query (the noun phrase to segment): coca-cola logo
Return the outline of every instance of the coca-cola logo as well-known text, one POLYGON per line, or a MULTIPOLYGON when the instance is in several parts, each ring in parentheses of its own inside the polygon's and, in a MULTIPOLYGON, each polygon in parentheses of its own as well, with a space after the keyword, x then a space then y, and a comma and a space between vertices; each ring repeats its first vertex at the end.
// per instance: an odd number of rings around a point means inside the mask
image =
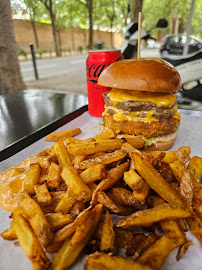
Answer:
MULTIPOLYGON (((101 64, 96 67, 96 65, 94 64, 92 64, 87 71, 88 73, 88 77, 92 78, 91 77, 94 79, 90 79, 87 81, 90 81, 95 84, 97 83, 97 79, 94 78, 97 78, 98 78, 103 70, 108 66, 111 64, 105 65, 106 64, 101 64)), ((119 57, 115 62, 119 61, 123 59, 123 57, 119 57)))

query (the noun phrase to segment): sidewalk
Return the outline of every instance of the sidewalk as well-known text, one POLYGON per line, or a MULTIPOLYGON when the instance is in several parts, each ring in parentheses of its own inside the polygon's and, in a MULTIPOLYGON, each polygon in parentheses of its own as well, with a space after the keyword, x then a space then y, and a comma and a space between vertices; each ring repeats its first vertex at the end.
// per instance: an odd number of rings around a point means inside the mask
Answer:
POLYGON ((78 74, 72 73, 66 73, 59 75, 49 77, 37 80, 27 81, 26 84, 28 88, 32 88, 39 89, 51 92, 63 93, 68 94, 66 93, 75 94, 80 94, 87 95, 86 71, 87 70, 82 71, 84 72, 78 74))
MULTIPOLYGON (((65 73, 58 75, 44 78, 37 80, 26 81, 26 84, 28 88, 36 89, 40 89, 45 91, 61 93, 67 93, 80 94, 87 95, 87 87, 86 76, 86 72, 85 68, 83 69, 78 70, 78 72, 71 72, 65 73)), ((149 57, 159 57, 159 51, 156 49, 153 50, 149 49, 145 49, 141 51, 141 56, 142 58, 149 57)))

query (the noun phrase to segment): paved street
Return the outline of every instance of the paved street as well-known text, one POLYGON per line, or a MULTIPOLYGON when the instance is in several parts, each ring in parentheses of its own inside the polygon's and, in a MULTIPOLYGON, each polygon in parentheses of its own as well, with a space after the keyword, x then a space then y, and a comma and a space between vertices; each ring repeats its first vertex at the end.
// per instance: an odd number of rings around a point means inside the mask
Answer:
MULTIPOLYGON (((88 55, 83 55, 81 56, 72 56, 66 57, 45 59, 37 60, 37 67, 39 76, 39 80, 35 80, 34 72, 33 68, 32 61, 21 62, 20 64, 22 75, 26 84, 28 88, 37 89, 41 89, 47 91, 52 91, 60 93, 66 93, 83 94, 87 95, 86 78, 86 71, 85 62, 88 55)), ((151 50, 141 50, 141 57, 159 57, 158 49, 153 49, 151 50)))

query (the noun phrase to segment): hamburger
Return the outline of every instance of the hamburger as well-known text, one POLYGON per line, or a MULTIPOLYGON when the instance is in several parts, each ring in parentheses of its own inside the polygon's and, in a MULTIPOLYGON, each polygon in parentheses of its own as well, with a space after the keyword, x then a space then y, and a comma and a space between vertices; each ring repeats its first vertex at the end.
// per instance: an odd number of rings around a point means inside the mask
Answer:
POLYGON ((98 84, 107 87, 111 87, 111 91, 104 94, 105 105, 105 109, 102 116, 105 126, 117 132, 119 136, 140 137, 144 142, 144 148, 149 148, 151 150, 167 150, 173 145, 180 122, 180 115, 177 111, 177 101, 174 93, 180 91, 182 86, 180 76, 176 69, 171 64, 161 59, 146 58, 142 59, 123 60, 109 65, 101 74, 98 80, 98 84))

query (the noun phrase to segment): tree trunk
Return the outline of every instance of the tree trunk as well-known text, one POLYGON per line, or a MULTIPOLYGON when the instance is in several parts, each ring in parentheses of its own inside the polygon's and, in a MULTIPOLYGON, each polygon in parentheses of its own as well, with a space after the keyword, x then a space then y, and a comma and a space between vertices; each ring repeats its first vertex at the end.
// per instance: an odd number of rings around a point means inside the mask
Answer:
POLYGON ((75 42, 74 33, 74 29, 72 25, 71 28, 71 32, 72 46, 72 50, 75 51, 76 50, 75 47, 75 42))
POLYGON ((31 19, 32 26, 34 34, 36 46, 37 50, 39 47, 38 35, 37 34, 35 20, 33 19, 31 19))
POLYGON ((131 16, 132 21, 137 22, 138 22, 138 18, 139 12, 142 12, 143 0, 134 0, 133 5, 131 16))
POLYGON ((93 0, 87 0, 88 4, 89 20, 89 49, 93 49, 93 0))
POLYGON ((83 29, 84 41, 84 50, 86 50, 86 46, 87 42, 86 37, 86 29, 83 29))
POLYGON ((51 19, 52 29, 54 40, 55 49, 56 53, 57 56, 61 56, 61 53, 59 44, 58 40, 56 27, 55 22, 55 16, 52 11, 53 10, 49 10, 51 19))
POLYGON ((1 0, 0 3, 0 94, 4 94, 25 89, 25 85, 22 79, 18 60, 16 44, 14 34, 14 28, 12 19, 11 14, 10 0, 1 0))
POLYGON ((111 27, 110 25, 111 31, 110 33, 111 45, 112 50, 114 48, 113 35, 113 30, 112 32, 113 25, 113 21, 111 21, 111 27))

